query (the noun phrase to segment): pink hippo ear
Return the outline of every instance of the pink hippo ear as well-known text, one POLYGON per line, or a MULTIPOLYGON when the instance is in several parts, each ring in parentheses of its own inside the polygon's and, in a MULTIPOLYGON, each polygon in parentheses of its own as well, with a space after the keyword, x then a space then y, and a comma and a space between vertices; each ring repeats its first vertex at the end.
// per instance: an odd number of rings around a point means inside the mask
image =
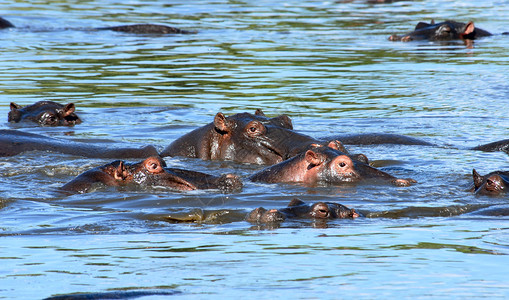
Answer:
POLYGON ((461 34, 464 35, 468 35, 474 32, 475 30, 475 26, 473 22, 471 21, 469 22, 468 22, 463 33, 461 34))
POLYGON ((305 154, 305 160, 311 165, 317 166, 318 165, 322 164, 323 160, 323 156, 319 153, 317 153, 312 150, 307 150, 305 154))
POLYGON ((474 185, 475 189, 477 189, 482 185, 483 181, 483 176, 481 176, 474 168, 473 170, 473 177, 474 185))
POLYGON ((348 152, 342 143, 338 140, 332 140, 334 141, 330 141, 327 146, 330 148, 346 153, 348 153, 348 152))
POLYGON ((163 172, 163 167, 160 161, 161 160, 156 157, 149 157, 143 163, 145 167, 150 173, 154 173, 155 174, 163 172))
POLYGON ((126 173, 126 169, 124 164, 123 161, 120 161, 118 166, 117 167, 114 171, 113 177, 117 180, 124 180, 126 176, 125 171, 126 173))
POLYGON ((214 119, 214 125, 218 131, 223 132, 227 132, 231 131, 229 129, 228 122, 226 119, 226 118, 223 113, 219 112, 220 113, 217 113, 214 119))
POLYGON ((13 102, 11 102, 10 105, 10 109, 11 111, 15 111, 22 108, 21 106, 13 102))
POLYGON ((435 25, 435 21, 436 20, 432 19, 430 25, 435 25))
POLYGON ((63 117, 69 116, 70 115, 75 112, 75 105, 73 103, 69 103, 62 108, 61 113, 63 117))

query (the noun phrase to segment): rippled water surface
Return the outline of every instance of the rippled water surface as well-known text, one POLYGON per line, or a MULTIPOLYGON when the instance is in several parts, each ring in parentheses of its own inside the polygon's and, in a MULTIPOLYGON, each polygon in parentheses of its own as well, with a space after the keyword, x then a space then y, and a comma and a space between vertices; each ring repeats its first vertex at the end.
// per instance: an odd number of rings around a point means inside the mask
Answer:
POLYGON ((204 298, 386 298, 505 298, 509 296, 506 266, 509 262, 509 198, 474 196, 468 191, 473 167, 483 174, 496 170, 508 170, 508 155, 501 152, 488 153, 472 151, 467 147, 509 138, 509 36, 500 34, 508 29, 509 1, 400 1, 384 4, 370 4, 365 1, 151 1, 105 1, 2 1, 0 15, 15 24, 16 28, 1 31, 0 78, 0 129, 15 129, 60 138, 139 146, 151 144, 161 150, 177 137, 209 122, 219 110, 228 115, 262 108, 269 117, 288 113, 297 131, 317 137, 335 134, 384 132, 408 135, 434 143, 436 147, 386 145, 349 147, 352 151, 365 153, 378 167, 399 177, 414 178, 419 182, 409 188, 374 185, 308 188, 294 185, 249 183, 246 177, 262 167, 184 158, 164 158, 168 165, 215 174, 232 172, 244 177, 243 191, 227 195, 214 190, 178 193, 162 189, 138 191, 103 189, 88 194, 62 195, 56 189, 84 171, 111 161, 44 152, 30 152, 0 160, 0 298, 39 299, 62 294, 122 291, 172 291, 174 296, 146 296, 152 299, 167 297, 204 298), (245 214, 256 207, 282 208, 294 197, 308 202, 336 201, 362 212, 366 218, 320 222, 305 219, 283 222, 279 227, 254 225, 244 221, 245 214), (409 32, 418 21, 469 20, 496 35, 475 41, 473 49, 459 42, 444 44, 423 42, 403 43, 387 41, 388 35, 409 32), (73 127, 40 127, 6 123, 10 101, 25 105, 42 100, 75 103, 84 123, 73 127), (155 36, 96 31, 92 28, 131 23, 160 23, 198 32, 191 35, 155 36), (166 217, 199 212, 205 214, 205 222, 173 223, 166 217))

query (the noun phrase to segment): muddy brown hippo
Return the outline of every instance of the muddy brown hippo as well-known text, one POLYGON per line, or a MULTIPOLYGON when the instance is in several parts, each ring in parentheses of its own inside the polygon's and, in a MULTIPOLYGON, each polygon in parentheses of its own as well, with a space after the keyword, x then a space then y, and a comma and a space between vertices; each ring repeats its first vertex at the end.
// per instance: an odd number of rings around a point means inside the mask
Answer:
POLYGON ((154 146, 147 146, 139 148, 119 147, 106 146, 101 144, 93 144, 84 142, 80 142, 64 139, 58 139, 37 134, 29 133, 17 130, 0 130, 0 157, 11 156, 17 155, 24 152, 31 151, 47 151, 67 154, 93 158, 145 158, 151 156, 157 156, 158 152, 154 146))
POLYGON ((482 195, 490 195, 494 196, 506 193, 509 189, 509 171, 495 171, 483 176, 478 173, 474 168, 473 170, 473 186, 472 190, 475 194, 482 195))
POLYGON ((417 181, 410 179, 399 179, 387 173, 372 167, 365 163, 336 149, 328 146, 320 146, 315 148, 307 150, 292 158, 264 169, 251 176, 250 180, 256 182, 276 183, 280 182, 293 183, 300 183, 308 186, 323 185, 335 185, 347 183, 353 183, 366 180, 383 181, 390 182, 397 186, 408 186, 417 181))
POLYGON ((199 158, 205 160, 228 160, 242 163, 263 164, 273 164, 278 163, 294 155, 311 144, 317 142, 314 138, 295 132, 290 118, 284 114, 273 118, 266 117, 261 110, 257 110, 255 114, 241 113, 226 117, 222 112, 217 113, 213 122, 192 131, 174 141, 162 152, 160 156, 182 156, 199 158))
MULTIPOLYGON (((192 34, 197 32, 184 30, 178 28, 165 25, 153 24, 131 24, 129 25, 110 26, 88 29, 89 30, 108 30, 112 31, 129 33, 140 34, 192 34)), ((16 27, 12 23, 3 18, 0 17, 0 29, 12 28, 16 27)), ((75 29, 78 30, 84 30, 82 29, 75 29)))
POLYGON ((108 30, 112 31, 129 33, 140 34, 191 34, 197 32, 184 30, 178 28, 164 25, 152 24, 133 24, 131 25, 125 25, 104 27, 96 28, 96 30, 108 30))
POLYGON ((435 23, 432 19, 431 23, 420 22, 416 25, 415 30, 403 36, 393 35, 389 37, 389 41, 403 41, 403 42, 423 40, 436 41, 465 40, 473 40, 482 37, 492 36, 492 34, 485 30, 475 27, 474 22, 463 23, 449 20, 439 23, 435 23))
POLYGON ((288 205, 288 206, 282 209, 272 209, 268 210, 262 207, 257 208, 250 212, 247 217, 246 220, 253 223, 262 223, 281 222, 289 218, 310 218, 319 219, 356 218, 362 216, 354 210, 347 207, 341 204, 333 202, 317 202, 311 205, 307 204, 299 199, 293 199, 288 205))
POLYGON ((481 145, 470 149, 479 151, 490 152, 501 151, 506 153, 509 154, 509 139, 504 139, 506 140, 502 140, 481 145))
POLYGON ((8 121, 16 123, 25 120, 31 121, 43 126, 57 126, 61 125, 66 126, 71 126, 81 123, 81 119, 75 114, 75 105, 71 103, 64 105, 51 101, 39 101, 31 105, 28 105, 23 107, 13 102, 10 103, 10 110, 8 114, 8 121))
POLYGON ((129 163, 119 160, 89 170, 79 175, 74 179, 63 186, 61 190, 82 193, 89 192, 98 185, 115 186, 150 187, 160 186, 179 191, 188 191, 200 189, 219 189, 226 192, 235 191, 242 188, 242 184, 238 176, 231 174, 227 174, 219 176, 215 176, 199 172, 192 171, 174 168, 167 168, 166 163, 160 157, 154 156, 148 158, 141 162, 135 163, 129 163))

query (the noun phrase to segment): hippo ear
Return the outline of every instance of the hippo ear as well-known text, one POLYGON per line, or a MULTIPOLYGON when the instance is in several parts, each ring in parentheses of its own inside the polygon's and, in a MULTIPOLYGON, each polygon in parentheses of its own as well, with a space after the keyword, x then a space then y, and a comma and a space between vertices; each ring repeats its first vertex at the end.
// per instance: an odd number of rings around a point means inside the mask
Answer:
POLYGON ((473 170, 473 177, 474 185, 475 189, 477 189, 482 185, 483 181, 483 176, 481 176, 474 168, 473 170))
POLYGON ((330 141, 327 146, 330 148, 346 153, 348 153, 348 152, 342 143, 338 140, 332 140, 334 141, 330 141))
POLYGON ((424 22, 420 22, 416 25, 415 30, 418 30, 426 27, 430 27, 429 26, 434 24, 434 23, 433 19, 431 24, 424 22))
POLYGON ((149 157, 143 163, 145 167, 150 173, 154 173, 155 174, 160 173, 164 171, 163 168, 161 161, 156 157, 149 157))
POLYGON ((272 119, 275 120, 284 128, 288 128, 287 129, 293 130, 293 125, 291 119, 285 114, 284 114, 274 118, 272 119))
POLYGON ((64 117, 68 116, 75 112, 75 105, 73 103, 69 103, 62 108, 60 112, 63 118, 64 117))
POLYGON ((299 199, 295 198, 293 199, 292 199, 288 205, 288 207, 300 206, 304 204, 305 204, 305 202, 299 199))
POLYGON ((260 116, 266 117, 265 116, 265 115, 262 110, 263 109, 259 109, 259 108, 255 111, 255 115, 260 116))
POLYGON ((435 21, 436 20, 432 19, 430 25, 435 25, 435 21))
POLYGON ((307 150, 305 154, 305 158, 308 163, 315 166, 319 165, 323 162, 323 158, 322 155, 311 150, 307 150))
POLYGON ((462 34, 463 36, 468 35, 474 32, 475 31, 475 27, 473 22, 471 21, 469 22, 468 22, 462 34))
POLYGON ((125 175, 126 169, 125 165, 123 161, 119 161, 119 163, 114 172, 113 177, 117 180, 123 180, 125 179, 125 175))
POLYGON ((229 125, 228 127, 228 122, 226 118, 223 113, 219 112, 220 113, 217 113, 214 119, 214 125, 217 130, 221 132, 229 132, 230 130, 229 125))
POLYGON ((10 110, 13 111, 23 108, 21 106, 13 102, 11 102, 10 105, 10 110))
POLYGON ((351 156, 356 160, 369 165, 369 160, 367 156, 361 153, 362 154, 355 154, 351 156))

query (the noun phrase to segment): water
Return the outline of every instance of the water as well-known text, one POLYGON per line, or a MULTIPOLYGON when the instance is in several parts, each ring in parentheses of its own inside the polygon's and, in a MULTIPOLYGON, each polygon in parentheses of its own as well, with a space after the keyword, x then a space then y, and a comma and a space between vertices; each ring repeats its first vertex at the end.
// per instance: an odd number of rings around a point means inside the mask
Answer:
MULTIPOLYGON (((506 298, 509 294, 507 275, 509 226, 507 197, 476 197, 468 192, 473 167, 481 173, 508 169, 508 154, 473 152, 465 148, 508 138, 509 37, 497 35, 476 41, 472 50, 459 43, 446 44, 388 42, 388 35, 410 31, 418 21, 453 19, 473 22, 494 34, 507 31, 508 1, 442 1, 432 0, 373 5, 360 1, 211 1, 172 3, 131 1, 3 2, 0 14, 18 27, 0 32, 2 47, 0 63, 0 116, 6 116, 0 129, 15 129, 67 139, 113 141, 134 145, 154 144, 160 151, 178 136, 209 122, 219 110, 227 115, 262 108, 269 117, 284 113, 290 115, 297 131, 317 137, 340 133, 388 132, 408 135, 436 143, 439 147, 405 146, 350 146, 352 152, 362 152, 395 176, 416 179, 419 183, 408 188, 374 185, 311 188, 282 184, 272 185, 246 182, 242 192, 227 195, 214 191, 176 193, 161 189, 151 191, 101 190, 94 193, 66 196, 54 190, 85 170, 111 161, 36 151, 0 160, 0 298, 38 299, 66 293, 136 290, 178 290, 174 297, 197 298, 347 298, 506 298), (243 221, 244 214, 257 207, 280 208, 296 197, 308 202, 336 201, 365 213, 366 218, 320 222, 297 220, 284 223, 278 228, 258 226, 243 221), (75 103, 85 123, 71 128, 44 128, 6 122, 10 101, 25 105, 41 100, 75 103), (94 27, 147 22, 165 24, 199 32, 194 35, 148 36, 86 30, 94 27), (166 217, 188 213, 200 209, 210 218, 200 223, 171 223, 166 217)), ((245 178, 261 167, 181 158, 164 158, 169 165, 215 174, 233 172, 245 178)))

